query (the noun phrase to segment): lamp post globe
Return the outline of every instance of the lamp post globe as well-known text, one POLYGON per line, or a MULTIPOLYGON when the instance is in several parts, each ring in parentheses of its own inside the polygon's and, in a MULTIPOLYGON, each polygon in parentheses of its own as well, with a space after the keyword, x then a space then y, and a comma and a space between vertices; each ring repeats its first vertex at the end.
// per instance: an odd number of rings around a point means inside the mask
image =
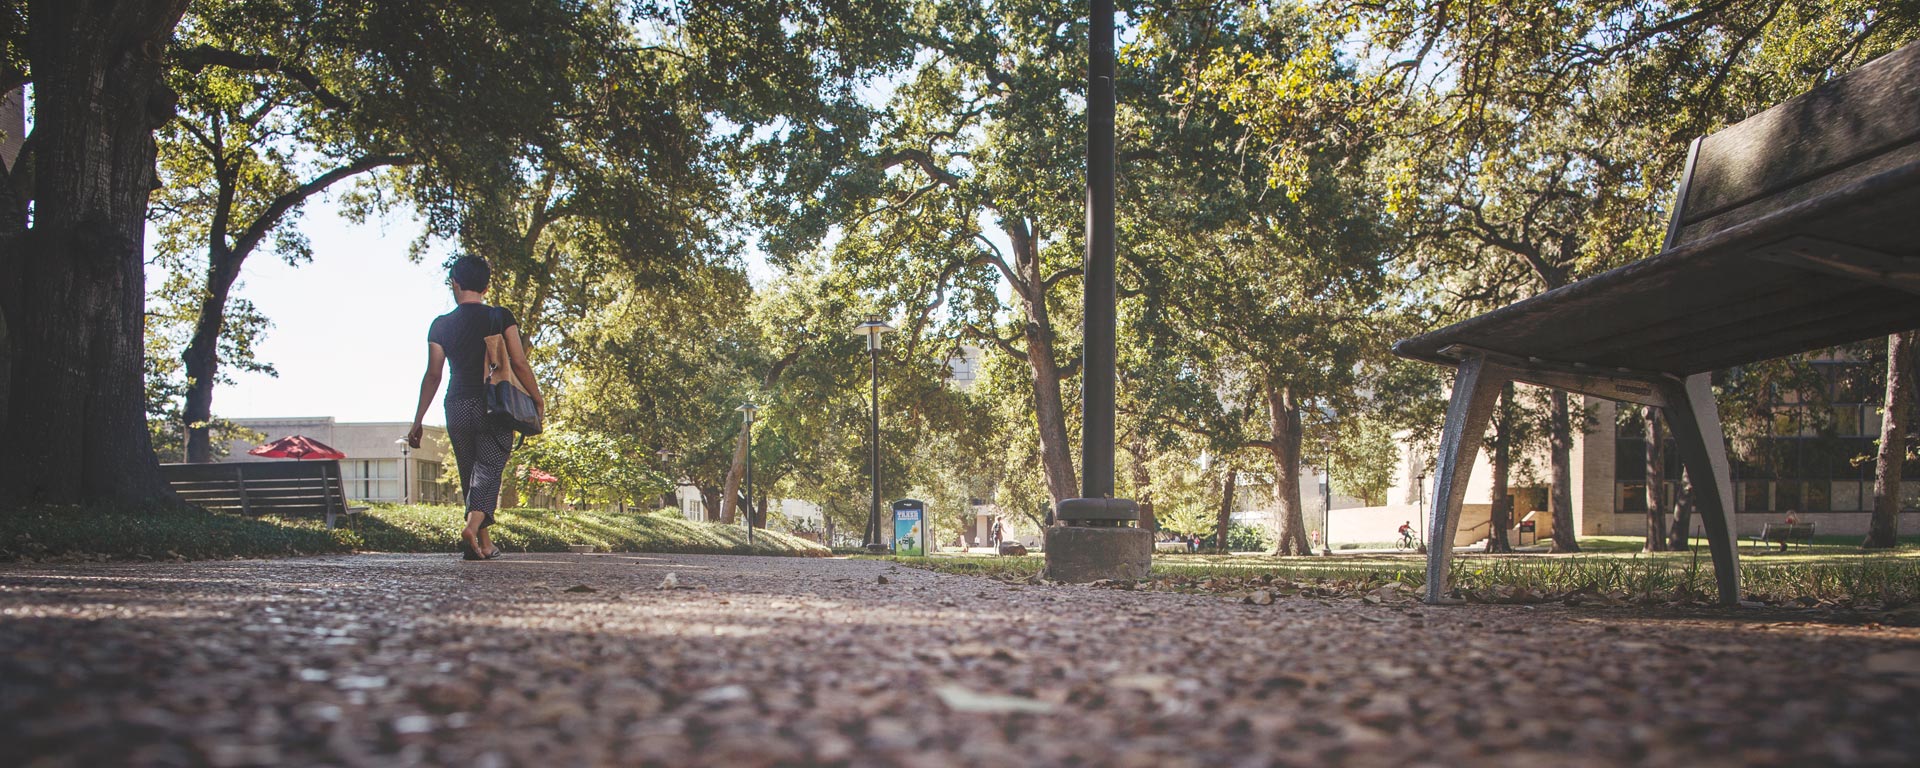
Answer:
POLYGON ((746 507, 744 516, 747 529, 748 545, 754 544, 754 515, 755 511, 753 489, 753 438, 752 431, 754 420, 758 407, 750 402, 740 405, 736 410, 742 413, 747 445, 745 468, 746 507))
POLYGON ((884 334, 896 330, 874 315, 854 328, 854 335, 866 339, 870 360, 871 382, 870 399, 871 405, 870 453, 871 503, 869 517, 863 543, 869 553, 881 554, 889 550, 882 534, 881 519, 878 386, 878 360, 883 345, 882 338, 884 334))

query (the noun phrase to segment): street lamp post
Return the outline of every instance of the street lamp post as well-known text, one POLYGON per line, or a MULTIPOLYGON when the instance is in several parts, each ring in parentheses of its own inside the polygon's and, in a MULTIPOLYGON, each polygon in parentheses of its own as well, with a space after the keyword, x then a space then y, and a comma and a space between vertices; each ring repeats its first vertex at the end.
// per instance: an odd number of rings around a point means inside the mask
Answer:
POLYGON ((864 546, 871 554, 884 554, 888 549, 882 534, 880 483, 880 462, 878 388, 878 362, 882 344, 882 335, 895 329, 876 317, 870 317, 855 328, 854 335, 866 337, 870 357, 871 379, 871 459, 870 472, 872 493, 869 519, 865 536, 864 546))
POLYGON ((1424 495, 1424 482, 1426 475, 1422 473, 1416 476, 1416 491, 1417 519, 1422 520, 1422 524, 1416 530, 1420 542, 1425 542, 1424 528, 1427 523, 1426 499, 1424 495))
POLYGON ((1331 555, 1330 545, 1331 477, 1331 468, 1333 456, 1334 442, 1332 431, 1332 412, 1329 408, 1328 413, 1330 421, 1323 452, 1324 457, 1321 478, 1321 491, 1323 499, 1323 522, 1321 532, 1321 555, 1331 555))
POLYGON ((1321 533, 1321 555, 1330 555, 1330 515, 1331 501, 1330 478, 1330 467, 1323 470, 1321 478, 1321 494, 1323 498, 1323 523, 1321 533))
POLYGON ((755 508, 753 490, 753 434, 752 434, 754 419, 758 407, 749 401, 737 408, 743 415, 747 446, 745 469, 746 508, 745 516, 749 546, 754 543, 754 518, 755 508))
POLYGON ((400 437, 393 442, 399 446, 402 454, 402 503, 409 504, 413 503, 409 474, 410 445, 406 437, 400 437))
POLYGON ((1060 500, 1055 509, 1056 525, 1045 529, 1046 573, 1054 581, 1081 583, 1105 579, 1135 579, 1147 576, 1153 549, 1153 534, 1134 525, 1141 518, 1135 502, 1114 497, 1117 354, 1116 322, 1117 314, 1115 200, 1116 186, 1115 118, 1116 112, 1115 3, 1111 0, 1088 1, 1086 232, 1082 274, 1083 308, 1081 484, 1080 497, 1060 500))

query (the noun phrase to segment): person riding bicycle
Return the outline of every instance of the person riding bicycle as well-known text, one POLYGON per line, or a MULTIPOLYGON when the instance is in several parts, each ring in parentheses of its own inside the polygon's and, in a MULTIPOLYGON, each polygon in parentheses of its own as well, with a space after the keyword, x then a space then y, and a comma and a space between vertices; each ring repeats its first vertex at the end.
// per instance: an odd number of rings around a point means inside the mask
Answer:
POLYGON ((1405 521, 1398 529, 1398 534, 1400 538, 1400 544, 1404 547, 1409 547, 1413 546, 1414 538, 1413 530, 1410 521, 1405 521))

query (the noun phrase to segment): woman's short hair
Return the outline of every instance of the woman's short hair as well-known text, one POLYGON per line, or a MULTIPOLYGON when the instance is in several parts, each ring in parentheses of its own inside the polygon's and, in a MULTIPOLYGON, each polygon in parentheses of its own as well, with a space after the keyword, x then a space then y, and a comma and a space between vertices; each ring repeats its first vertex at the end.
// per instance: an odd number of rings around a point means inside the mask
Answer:
POLYGON ((485 259, 474 256, 464 256, 455 260, 449 268, 449 277, 463 289, 476 292, 485 292, 488 288, 490 277, 490 267, 485 259))

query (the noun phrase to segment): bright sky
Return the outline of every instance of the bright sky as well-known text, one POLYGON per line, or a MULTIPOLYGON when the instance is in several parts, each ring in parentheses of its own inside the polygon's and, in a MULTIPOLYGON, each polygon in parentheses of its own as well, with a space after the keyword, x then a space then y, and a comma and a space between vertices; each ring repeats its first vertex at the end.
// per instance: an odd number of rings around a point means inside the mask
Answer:
MULTIPOLYGON (((314 261, 295 268, 268 254, 255 254, 245 265, 234 294, 252 301, 272 322, 255 354, 278 369, 279 377, 234 372, 235 384, 217 386, 213 404, 215 414, 224 418, 333 416, 342 421, 410 421, 424 364, 428 323, 454 306, 440 264, 445 252, 436 252, 417 265, 407 260, 407 247, 420 232, 419 223, 403 215, 359 226, 340 216, 332 200, 313 200, 296 225, 311 238, 314 261)), ((444 424, 439 407, 429 410, 428 423, 444 424)), ((149 283, 155 285, 159 276, 150 272, 149 283)))
MULTIPOLYGON (((343 422, 411 420, 426 359, 426 332, 433 318, 454 308, 442 266, 449 246, 440 245, 418 265, 407 260, 407 248, 422 230, 412 216, 400 215, 358 226, 342 216, 331 199, 310 200, 305 215, 293 223, 311 239, 314 261, 295 267, 262 252, 248 259, 233 294, 252 301, 272 323, 255 350, 259 359, 274 365, 280 376, 233 372, 234 383, 216 386, 213 405, 215 415, 224 418, 332 416, 343 422)), ((765 284, 771 270, 757 254, 749 254, 748 273, 756 284, 765 284)), ((437 399, 425 418, 427 424, 444 425, 444 416, 437 399)), ((149 269, 148 284, 157 285, 163 276, 149 269)))

